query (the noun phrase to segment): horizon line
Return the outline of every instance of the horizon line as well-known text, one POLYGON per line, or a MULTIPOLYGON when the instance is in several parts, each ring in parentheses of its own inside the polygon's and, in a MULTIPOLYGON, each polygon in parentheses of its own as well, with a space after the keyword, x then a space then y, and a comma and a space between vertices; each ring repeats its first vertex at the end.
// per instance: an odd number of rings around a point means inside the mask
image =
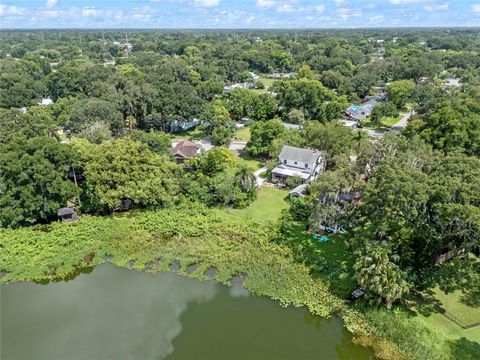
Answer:
POLYGON ((216 31, 235 30, 240 31, 251 30, 270 31, 281 30, 285 31, 298 30, 304 31, 329 30, 378 30, 415 29, 480 29, 480 25, 462 25, 428 26, 389 26, 367 27, 298 27, 299 28, 294 27, 290 28, 286 27, 273 28, 251 27, 253 28, 245 27, 233 28, 226 27, 222 28, 202 27, 194 27, 190 28, 184 27, 147 27, 143 28, 139 27, 60 27, 24 27, 4 28, 0 27, 0 31, 48 30, 211 30, 216 31))

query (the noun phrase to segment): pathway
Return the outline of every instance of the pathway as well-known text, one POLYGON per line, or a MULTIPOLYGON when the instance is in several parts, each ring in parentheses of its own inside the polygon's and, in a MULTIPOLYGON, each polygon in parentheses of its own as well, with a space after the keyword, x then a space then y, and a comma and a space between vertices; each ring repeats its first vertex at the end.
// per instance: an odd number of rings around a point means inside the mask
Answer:
POLYGON ((262 174, 266 172, 267 170, 267 166, 265 166, 257 170, 253 173, 255 177, 256 181, 256 185, 259 187, 261 187, 263 185, 266 180, 266 179, 260 176, 262 174))

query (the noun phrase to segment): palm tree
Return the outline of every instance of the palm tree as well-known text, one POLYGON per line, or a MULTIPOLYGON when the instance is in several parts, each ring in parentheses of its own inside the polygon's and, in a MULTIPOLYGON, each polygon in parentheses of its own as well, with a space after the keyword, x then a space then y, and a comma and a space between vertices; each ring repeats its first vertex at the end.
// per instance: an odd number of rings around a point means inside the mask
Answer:
POLYGON ((128 115, 126 119, 126 124, 130 130, 131 131, 137 126, 137 122, 134 116, 130 115, 128 115))
POLYGON ((256 184, 256 180, 255 176, 252 171, 249 167, 245 165, 241 165, 238 169, 235 174, 235 183, 240 186, 240 187, 244 193, 250 193, 255 190, 256 184))
POLYGON ((387 308, 390 308, 395 301, 403 298, 410 290, 410 286, 405 279, 406 275, 393 261, 398 261, 398 255, 393 255, 389 256, 389 252, 384 246, 367 243, 364 250, 357 253, 359 256, 354 266, 356 279, 359 285, 379 295, 381 299, 385 301, 387 308))

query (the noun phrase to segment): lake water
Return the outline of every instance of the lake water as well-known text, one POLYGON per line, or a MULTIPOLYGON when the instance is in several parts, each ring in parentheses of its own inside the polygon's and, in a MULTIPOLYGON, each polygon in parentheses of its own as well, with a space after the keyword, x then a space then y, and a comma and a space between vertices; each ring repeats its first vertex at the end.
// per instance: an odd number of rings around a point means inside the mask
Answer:
POLYGON ((373 359, 370 350, 352 344, 350 334, 343 328, 340 320, 336 318, 324 319, 310 315, 305 309, 283 308, 268 298, 249 295, 242 287, 226 287, 212 281, 202 282, 167 273, 155 274, 124 269, 106 263, 87 274, 82 274, 70 281, 45 284, 23 283, 2 284, 0 288, 1 360, 160 360, 265 360, 270 359, 281 360, 325 359, 360 360, 373 359))

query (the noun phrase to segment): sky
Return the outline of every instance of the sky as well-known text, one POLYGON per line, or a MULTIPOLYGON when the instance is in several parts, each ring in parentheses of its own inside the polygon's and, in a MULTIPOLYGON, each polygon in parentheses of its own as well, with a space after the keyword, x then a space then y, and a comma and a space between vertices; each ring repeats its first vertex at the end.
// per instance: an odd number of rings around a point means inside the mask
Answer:
POLYGON ((370 27, 419 27, 480 26, 480 0, 0 0, 0 28, 347 28, 370 27))

